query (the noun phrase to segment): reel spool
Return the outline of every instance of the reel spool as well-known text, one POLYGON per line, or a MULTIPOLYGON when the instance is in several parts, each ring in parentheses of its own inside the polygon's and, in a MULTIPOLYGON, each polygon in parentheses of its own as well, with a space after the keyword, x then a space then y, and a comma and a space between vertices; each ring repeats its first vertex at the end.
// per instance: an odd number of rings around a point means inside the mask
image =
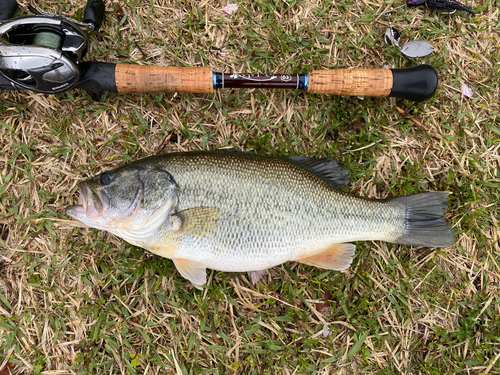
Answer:
POLYGON ((58 17, 51 15, 33 15, 6 21, 0 24, 0 75, 10 81, 14 88, 23 88, 43 93, 55 94, 72 88, 79 82, 80 74, 79 65, 87 51, 88 42, 86 33, 76 24, 68 19, 58 17))

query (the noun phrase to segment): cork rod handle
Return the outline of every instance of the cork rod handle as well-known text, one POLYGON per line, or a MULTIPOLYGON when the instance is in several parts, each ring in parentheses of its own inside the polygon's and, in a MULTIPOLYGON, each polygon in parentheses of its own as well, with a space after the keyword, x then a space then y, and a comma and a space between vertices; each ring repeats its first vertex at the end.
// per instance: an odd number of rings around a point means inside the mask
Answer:
POLYGON ((408 99, 415 101, 423 101, 428 99, 433 96, 437 88, 438 79, 436 71, 430 65, 421 65, 403 69, 342 69, 315 71, 309 72, 309 81, 308 92, 313 93, 337 95, 360 96, 390 96, 408 99))
POLYGON ((139 93, 164 92, 213 93, 212 67, 180 67, 158 66, 128 65, 130 64, 116 64, 115 79, 117 91, 120 93, 139 93))
MULTIPOLYGON (((432 97, 437 89, 438 79, 436 71, 430 65, 420 65, 409 68, 399 69, 341 69, 313 71, 307 74, 287 75, 231 74, 214 73, 210 67, 186 67, 148 66, 94 62, 83 62, 81 66, 82 75, 78 86, 90 92, 96 99, 104 91, 123 93, 175 92, 198 93, 214 93, 214 88, 239 88, 243 87, 262 88, 301 88, 310 93, 356 96, 389 96, 408 99, 415 101, 423 101, 432 97), (224 76, 226 80, 224 85, 224 76)), ((0 76, 0 87, 5 87, 2 82, 0 76)))
POLYGON ((355 96, 389 96, 392 86, 392 72, 388 69, 335 69, 333 70, 316 70, 309 73, 309 80, 308 93, 355 96))

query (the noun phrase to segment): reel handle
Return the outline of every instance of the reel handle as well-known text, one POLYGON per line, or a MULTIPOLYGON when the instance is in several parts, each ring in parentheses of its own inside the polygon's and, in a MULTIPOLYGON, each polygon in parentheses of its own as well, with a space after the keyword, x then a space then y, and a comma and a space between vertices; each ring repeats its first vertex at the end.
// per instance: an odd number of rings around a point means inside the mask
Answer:
POLYGON ((105 5, 103 0, 88 0, 84 10, 83 21, 85 23, 92 23, 95 29, 93 30, 98 30, 101 26, 104 18, 105 12, 105 5))
POLYGON ((19 6, 16 0, 0 0, 0 21, 6 20, 12 17, 18 8, 19 6))

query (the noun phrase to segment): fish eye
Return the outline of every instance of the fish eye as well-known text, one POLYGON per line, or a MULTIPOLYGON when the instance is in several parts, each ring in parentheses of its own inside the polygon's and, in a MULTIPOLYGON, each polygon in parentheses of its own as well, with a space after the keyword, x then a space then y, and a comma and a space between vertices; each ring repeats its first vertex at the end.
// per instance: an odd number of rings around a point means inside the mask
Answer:
POLYGON ((113 181, 115 176, 114 173, 108 172, 103 172, 100 177, 100 181, 102 185, 108 185, 113 181))

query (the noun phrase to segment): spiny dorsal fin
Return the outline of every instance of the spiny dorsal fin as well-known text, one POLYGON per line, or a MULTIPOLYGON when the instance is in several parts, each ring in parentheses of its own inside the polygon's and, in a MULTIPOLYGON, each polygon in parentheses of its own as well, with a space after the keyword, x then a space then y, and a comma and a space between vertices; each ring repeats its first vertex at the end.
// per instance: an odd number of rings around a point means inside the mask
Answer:
POLYGON ((316 158, 296 155, 283 158, 286 160, 296 165, 305 169, 319 177, 331 186, 332 188, 339 189, 349 183, 349 171, 339 163, 336 159, 330 158, 316 158))
POLYGON ((219 209, 212 207, 193 207, 180 212, 171 216, 173 222, 176 227, 176 232, 197 236, 201 236, 203 237, 209 235, 217 226, 219 222, 219 209))

